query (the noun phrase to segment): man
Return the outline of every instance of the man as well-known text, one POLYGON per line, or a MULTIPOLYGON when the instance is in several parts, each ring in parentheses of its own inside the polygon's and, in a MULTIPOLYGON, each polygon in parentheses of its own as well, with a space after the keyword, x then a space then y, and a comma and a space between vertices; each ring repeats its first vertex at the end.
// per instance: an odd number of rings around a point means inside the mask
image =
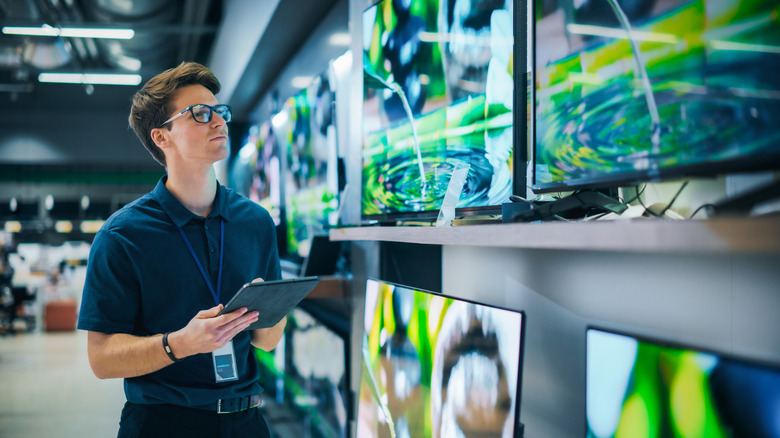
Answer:
POLYGON ((242 309, 219 316, 224 305, 242 285, 254 279, 280 279, 280 265, 273 222, 265 209, 218 184, 212 164, 227 157, 228 137, 227 123, 232 119, 231 108, 216 101, 220 83, 209 69, 196 63, 184 63, 149 80, 134 96, 129 122, 145 147, 167 171, 154 190, 113 214, 95 237, 91 251, 78 327, 88 331, 88 355, 93 372, 100 378, 124 378, 127 401, 121 416, 119 437, 268 437, 268 429, 259 410, 261 388, 258 383, 258 368, 250 345, 266 350, 274 349, 284 332, 285 318, 274 327, 250 332, 244 330, 257 319, 257 313, 242 309), (217 373, 218 365, 235 365, 235 372, 217 373))

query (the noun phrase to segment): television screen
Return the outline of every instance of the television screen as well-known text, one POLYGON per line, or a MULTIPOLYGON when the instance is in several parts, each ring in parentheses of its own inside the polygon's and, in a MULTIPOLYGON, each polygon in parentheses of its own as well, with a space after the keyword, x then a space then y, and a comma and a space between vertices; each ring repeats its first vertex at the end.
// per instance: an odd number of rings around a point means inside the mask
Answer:
POLYGON ((304 89, 298 94, 289 98, 283 105, 280 129, 286 152, 284 191, 285 213, 287 224, 288 253, 304 259, 308 254, 312 235, 325 233, 328 227, 338 223, 338 177, 336 132, 333 114, 334 91, 331 87, 327 72, 315 77, 310 86, 304 89))
POLYGON ((512 0, 491 1, 417 0, 407 2, 384 0, 363 12, 363 87, 362 215, 367 218, 436 217, 454 170, 468 167, 468 172, 457 205, 465 215, 470 211, 492 210, 506 202, 513 193, 515 181, 513 111, 515 105, 513 65, 514 36, 512 0))
POLYGON ((644 436, 669 437, 780 437, 780 369, 708 352, 591 328, 587 330, 586 412, 588 437, 631 437, 644 436))
POLYGON ((251 129, 254 136, 250 136, 256 146, 253 165, 254 171, 249 194, 249 198, 264 207, 271 215, 276 225, 280 225, 281 215, 281 167, 279 143, 269 120, 251 129))
POLYGON ((470 302, 375 280, 367 280, 364 341, 362 354, 363 362, 359 399, 357 437, 457 437, 478 436, 513 437, 518 436, 524 314, 520 312, 470 302))
POLYGON ((296 308, 290 312, 280 352, 266 352, 256 348, 256 354, 261 370, 261 384, 265 390, 268 402, 264 404, 270 424, 279 436, 292 436, 306 438, 346 438, 348 433, 347 399, 348 387, 348 331, 343 333, 329 326, 313 314, 301 308, 296 308))
POLYGON ((777 12, 777 0, 535 0, 535 118, 534 191, 539 193, 573 188, 627 185, 673 177, 714 175, 742 171, 780 168, 780 76, 774 73, 780 69, 780 21, 768 18, 777 12))

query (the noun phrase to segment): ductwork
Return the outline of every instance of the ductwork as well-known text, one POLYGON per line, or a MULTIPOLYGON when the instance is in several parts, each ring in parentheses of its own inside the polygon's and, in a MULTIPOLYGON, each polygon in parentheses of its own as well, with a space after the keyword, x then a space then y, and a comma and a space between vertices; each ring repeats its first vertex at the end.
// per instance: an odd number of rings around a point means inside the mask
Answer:
POLYGON ((153 0, 138 1, 120 0, 86 0, 84 4, 85 12, 92 21, 118 23, 137 30, 134 38, 127 40, 103 40, 97 41, 106 62, 116 68, 139 67, 136 63, 159 70, 159 65, 169 65, 176 59, 178 42, 177 35, 165 30, 178 24, 182 13, 182 5, 191 1, 153 0))
MULTIPOLYGON (((0 70, 29 70, 33 72, 43 70, 134 72, 147 76, 176 65, 184 60, 196 60, 203 36, 212 37, 216 33, 218 17, 209 16, 214 11, 220 16, 222 3, 218 0, 0 0, 0 19, 4 24, 11 23, 36 27, 45 24, 56 27, 65 26, 78 26, 129 27, 135 30, 135 36, 129 40, 23 37, 0 35, 0 70)), ((0 83, 17 75, 0 72, 0 83)))

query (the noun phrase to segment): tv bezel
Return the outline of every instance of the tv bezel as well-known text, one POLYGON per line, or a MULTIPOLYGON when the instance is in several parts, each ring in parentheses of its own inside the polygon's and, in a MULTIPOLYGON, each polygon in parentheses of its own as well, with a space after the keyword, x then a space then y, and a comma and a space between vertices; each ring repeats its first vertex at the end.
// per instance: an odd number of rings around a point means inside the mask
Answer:
POLYGON ((532 15, 528 21, 529 33, 532 39, 531 50, 531 63, 533 83, 530 88, 531 118, 530 128, 533 135, 529 150, 531 180, 530 189, 536 194, 567 192, 588 189, 611 189, 634 186, 647 183, 656 183, 688 177, 698 177, 715 178, 719 176, 734 173, 780 170, 780 147, 773 153, 744 155, 716 161, 704 161, 693 164, 677 165, 640 171, 630 171, 611 173, 603 173, 597 176, 573 179, 569 178, 561 180, 541 183, 537 181, 537 140, 536 111, 537 107, 536 92, 536 67, 537 45, 535 12, 539 3, 546 0, 530 0, 532 15))
POLYGON ((780 375, 780 362, 776 363, 770 361, 743 357, 709 348, 692 346, 694 345, 643 335, 638 335, 631 332, 624 331, 605 328, 597 325, 587 325, 585 331, 585 389, 583 393, 586 399, 584 412, 583 416, 586 436, 589 429, 588 420, 587 398, 588 390, 587 382, 588 370, 587 364, 588 346, 588 332, 592 330, 615 335, 628 337, 640 342, 646 342, 654 344, 664 348, 671 348, 716 356, 720 359, 725 359, 749 366, 771 370, 780 375))
MULTIPOLYGON (((512 0, 514 9, 513 18, 513 34, 515 42, 513 46, 513 103, 514 107, 512 113, 513 124, 512 167, 512 182, 511 195, 526 196, 528 174, 526 169, 529 161, 529 146, 527 140, 527 124, 528 108, 527 93, 520 93, 517 89, 527 90, 528 77, 532 73, 527 71, 527 45, 519 42, 527 42, 527 13, 526 4, 518 0, 512 0)), ((419 220, 436 220, 441 209, 373 214, 367 214, 363 213, 362 197, 365 185, 361 183, 361 190, 359 200, 359 207, 362 220, 383 222, 419 220)), ((497 205, 460 207, 455 209, 455 217, 492 216, 502 214, 502 204, 497 205)), ((376 6, 384 0, 375 0, 361 12, 362 18, 368 10, 376 6)), ((362 182, 363 142, 366 133, 361 131, 361 180, 362 182)), ((363 99, 361 96, 361 118, 362 112, 363 99)), ((363 51, 361 42, 361 60, 363 51)), ((507 198, 506 203, 512 202, 507 198)))
MULTIPOLYGON (((464 298, 457 297, 421 288, 409 286, 395 282, 378 279, 377 277, 368 276, 366 280, 366 285, 371 281, 394 286, 443 298, 496 309, 516 313, 520 315, 520 331, 518 357, 518 363, 515 399, 515 417, 513 433, 514 438, 523 438, 524 425, 521 421, 520 411, 521 403, 524 353, 525 347, 525 334, 527 330, 526 313, 524 310, 518 310, 464 298)), ((356 421, 359 419, 360 411, 360 402, 363 376, 361 370, 360 382, 357 397, 356 411, 354 417, 356 421)), ((365 301, 363 307, 365 316, 366 307, 369 302, 365 301)), ((366 334, 364 325, 360 329, 364 335, 366 334)), ((360 362, 363 363, 362 357, 360 362)))

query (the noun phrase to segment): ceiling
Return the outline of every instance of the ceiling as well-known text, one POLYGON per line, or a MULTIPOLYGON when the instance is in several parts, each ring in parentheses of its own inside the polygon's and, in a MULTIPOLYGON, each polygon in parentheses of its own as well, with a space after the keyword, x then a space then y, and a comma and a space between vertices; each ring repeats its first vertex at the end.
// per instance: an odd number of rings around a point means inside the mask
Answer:
POLYGON ((257 109, 271 96, 284 99, 293 93, 288 77, 317 74, 335 57, 342 54, 348 47, 331 47, 328 42, 330 32, 348 33, 348 0, 0 0, 0 26, 102 27, 135 29, 134 38, 127 40, 108 40, 6 35, 0 32, 0 223, 11 198, 41 213, 46 197, 53 194, 56 206, 73 204, 87 194, 95 205, 106 204, 112 210, 155 185, 163 170, 148 154, 126 124, 132 96, 140 86, 57 84, 38 82, 38 74, 49 71, 83 73, 134 73, 142 76, 141 83, 185 60, 199 62, 213 69, 223 86, 219 101, 232 105, 235 113, 230 135, 240 140, 241 130, 258 121, 257 109))
POLYGON ((56 84, 38 82, 40 72, 111 73, 140 73, 142 83, 155 75, 184 61, 196 61, 209 66, 224 85, 218 99, 233 106, 235 127, 256 122, 253 112, 264 95, 279 95, 279 84, 285 74, 296 74, 287 67, 296 56, 321 69, 327 66, 327 59, 335 53, 318 47, 306 49, 308 39, 324 40, 316 29, 325 27, 333 31, 347 32, 347 0, 147 0, 0 0, 0 26, 27 26, 133 28, 136 35, 130 40, 23 36, 0 34, 0 182, 37 180, 53 169, 62 174, 104 171, 115 176, 118 172, 161 171, 127 126, 127 116, 132 96, 139 86, 56 84))
POLYGON ((0 103, 12 103, 16 109, 57 108, 66 105, 71 107, 104 109, 116 106, 127 108, 127 101, 137 87, 60 84, 44 84, 38 82, 38 73, 50 71, 84 73, 139 73, 144 80, 185 60, 193 60, 206 64, 221 18, 222 0, 0 0, 0 25, 5 26, 24 26, 39 27, 45 24, 55 27, 85 27, 132 28, 136 35, 130 40, 23 36, 0 34, 0 103))

